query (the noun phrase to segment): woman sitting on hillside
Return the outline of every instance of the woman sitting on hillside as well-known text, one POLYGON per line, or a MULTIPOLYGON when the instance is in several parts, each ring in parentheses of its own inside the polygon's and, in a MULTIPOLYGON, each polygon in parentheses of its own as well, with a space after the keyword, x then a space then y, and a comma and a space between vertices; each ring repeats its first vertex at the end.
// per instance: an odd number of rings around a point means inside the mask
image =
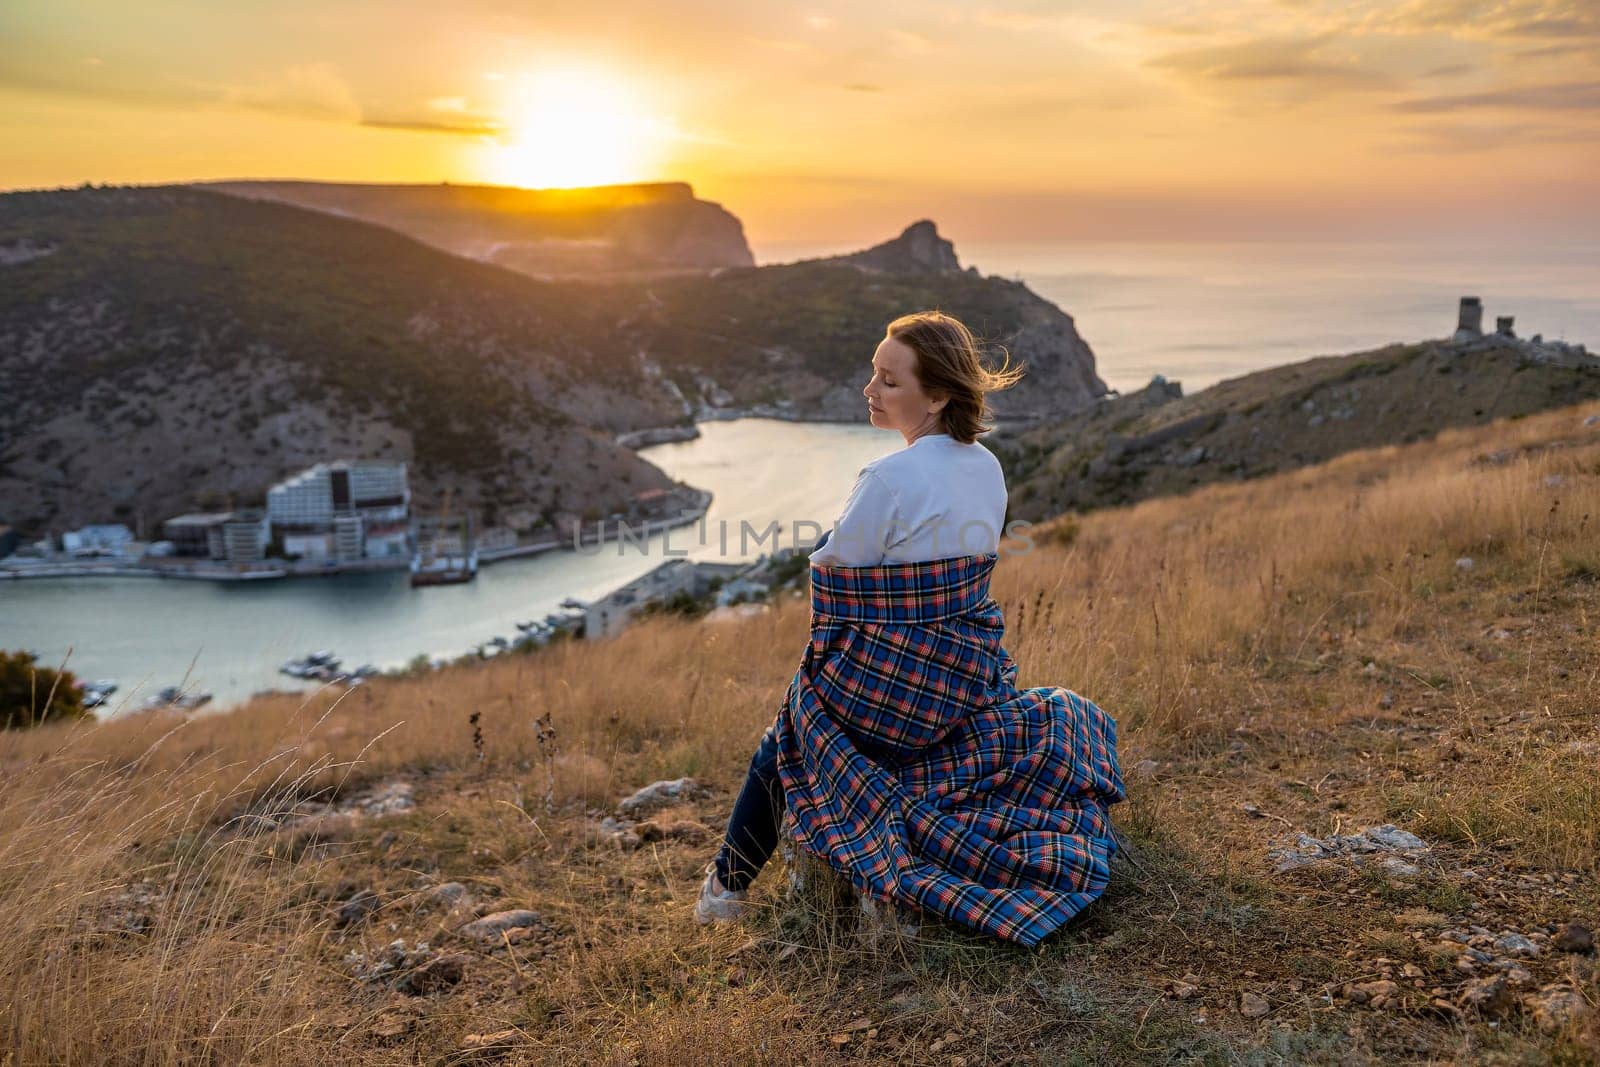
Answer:
POLYGON ((708 869, 695 910, 700 923, 739 917, 753 880, 776 847, 784 805, 791 811, 795 841, 849 878, 865 899, 918 909, 1030 947, 1074 916, 1105 890, 1115 843, 1106 807, 1123 799, 1113 720, 1092 702, 1062 687, 1015 688, 1016 666, 1002 646, 1003 612, 989 594, 1008 497, 1000 464, 976 438, 989 427, 985 393, 1015 384, 1021 370, 985 368, 969 330, 953 317, 928 311, 892 321, 872 358, 874 374, 864 390, 872 426, 902 432, 907 446, 863 467, 838 521, 811 553, 811 640, 772 726, 765 733, 733 811, 724 843, 708 869))

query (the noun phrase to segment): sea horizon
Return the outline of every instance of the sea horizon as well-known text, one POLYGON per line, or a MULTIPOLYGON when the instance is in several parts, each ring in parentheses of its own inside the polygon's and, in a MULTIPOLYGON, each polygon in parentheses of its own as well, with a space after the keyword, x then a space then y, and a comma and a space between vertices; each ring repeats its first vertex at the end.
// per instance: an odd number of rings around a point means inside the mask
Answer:
MULTIPOLYGON (((1512 315, 1516 333, 1600 347, 1600 239, 1508 244, 1462 238, 1452 241, 1239 240, 1235 241, 965 241, 942 234, 953 241, 961 266, 1021 281, 1069 315, 1095 357, 1097 372, 1108 387, 1125 393, 1141 388, 1156 374, 1181 382, 1186 395, 1251 372, 1319 357, 1343 355, 1388 345, 1448 337, 1454 329, 1461 296, 1481 298, 1485 329, 1493 329, 1497 315, 1512 315)), ((859 251, 858 247, 802 242, 751 243, 759 266, 859 251)))

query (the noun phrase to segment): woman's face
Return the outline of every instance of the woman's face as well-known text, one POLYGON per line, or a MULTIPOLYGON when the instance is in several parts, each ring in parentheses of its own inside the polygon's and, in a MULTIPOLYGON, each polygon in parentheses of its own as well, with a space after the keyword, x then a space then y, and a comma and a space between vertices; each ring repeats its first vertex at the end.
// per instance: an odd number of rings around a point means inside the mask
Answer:
POLYGON ((945 405, 943 400, 936 401, 924 392, 914 372, 916 356, 910 347, 892 337, 886 337, 878 346, 872 359, 874 373, 862 393, 868 400, 871 424, 877 428, 899 430, 904 433, 925 428, 937 420, 937 412, 945 405))

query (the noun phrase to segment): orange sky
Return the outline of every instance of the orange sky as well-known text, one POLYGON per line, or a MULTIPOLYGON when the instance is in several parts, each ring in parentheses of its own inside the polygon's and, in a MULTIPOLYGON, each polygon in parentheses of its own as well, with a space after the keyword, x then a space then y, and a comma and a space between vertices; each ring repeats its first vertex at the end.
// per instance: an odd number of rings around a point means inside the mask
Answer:
POLYGON ((240 0, 234 2, 7 0, 0 4, 0 188, 240 177, 554 185, 680 179, 741 217, 753 245, 791 241, 864 245, 926 216, 959 240, 1363 238, 1464 232, 1600 239, 1600 5, 1594 0, 1468 0, 1052 3, 1026 0, 990 3, 769 4, 756 0, 628 0, 598 5, 567 0, 460 0, 448 5, 397 0, 240 0))

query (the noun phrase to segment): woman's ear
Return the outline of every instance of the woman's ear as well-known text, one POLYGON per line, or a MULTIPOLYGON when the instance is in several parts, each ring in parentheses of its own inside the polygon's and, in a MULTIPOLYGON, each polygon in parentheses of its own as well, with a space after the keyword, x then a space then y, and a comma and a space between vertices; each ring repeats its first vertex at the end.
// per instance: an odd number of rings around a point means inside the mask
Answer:
POLYGON ((929 413, 939 413, 948 403, 950 398, 947 396, 939 399, 932 404, 929 409, 929 413))

